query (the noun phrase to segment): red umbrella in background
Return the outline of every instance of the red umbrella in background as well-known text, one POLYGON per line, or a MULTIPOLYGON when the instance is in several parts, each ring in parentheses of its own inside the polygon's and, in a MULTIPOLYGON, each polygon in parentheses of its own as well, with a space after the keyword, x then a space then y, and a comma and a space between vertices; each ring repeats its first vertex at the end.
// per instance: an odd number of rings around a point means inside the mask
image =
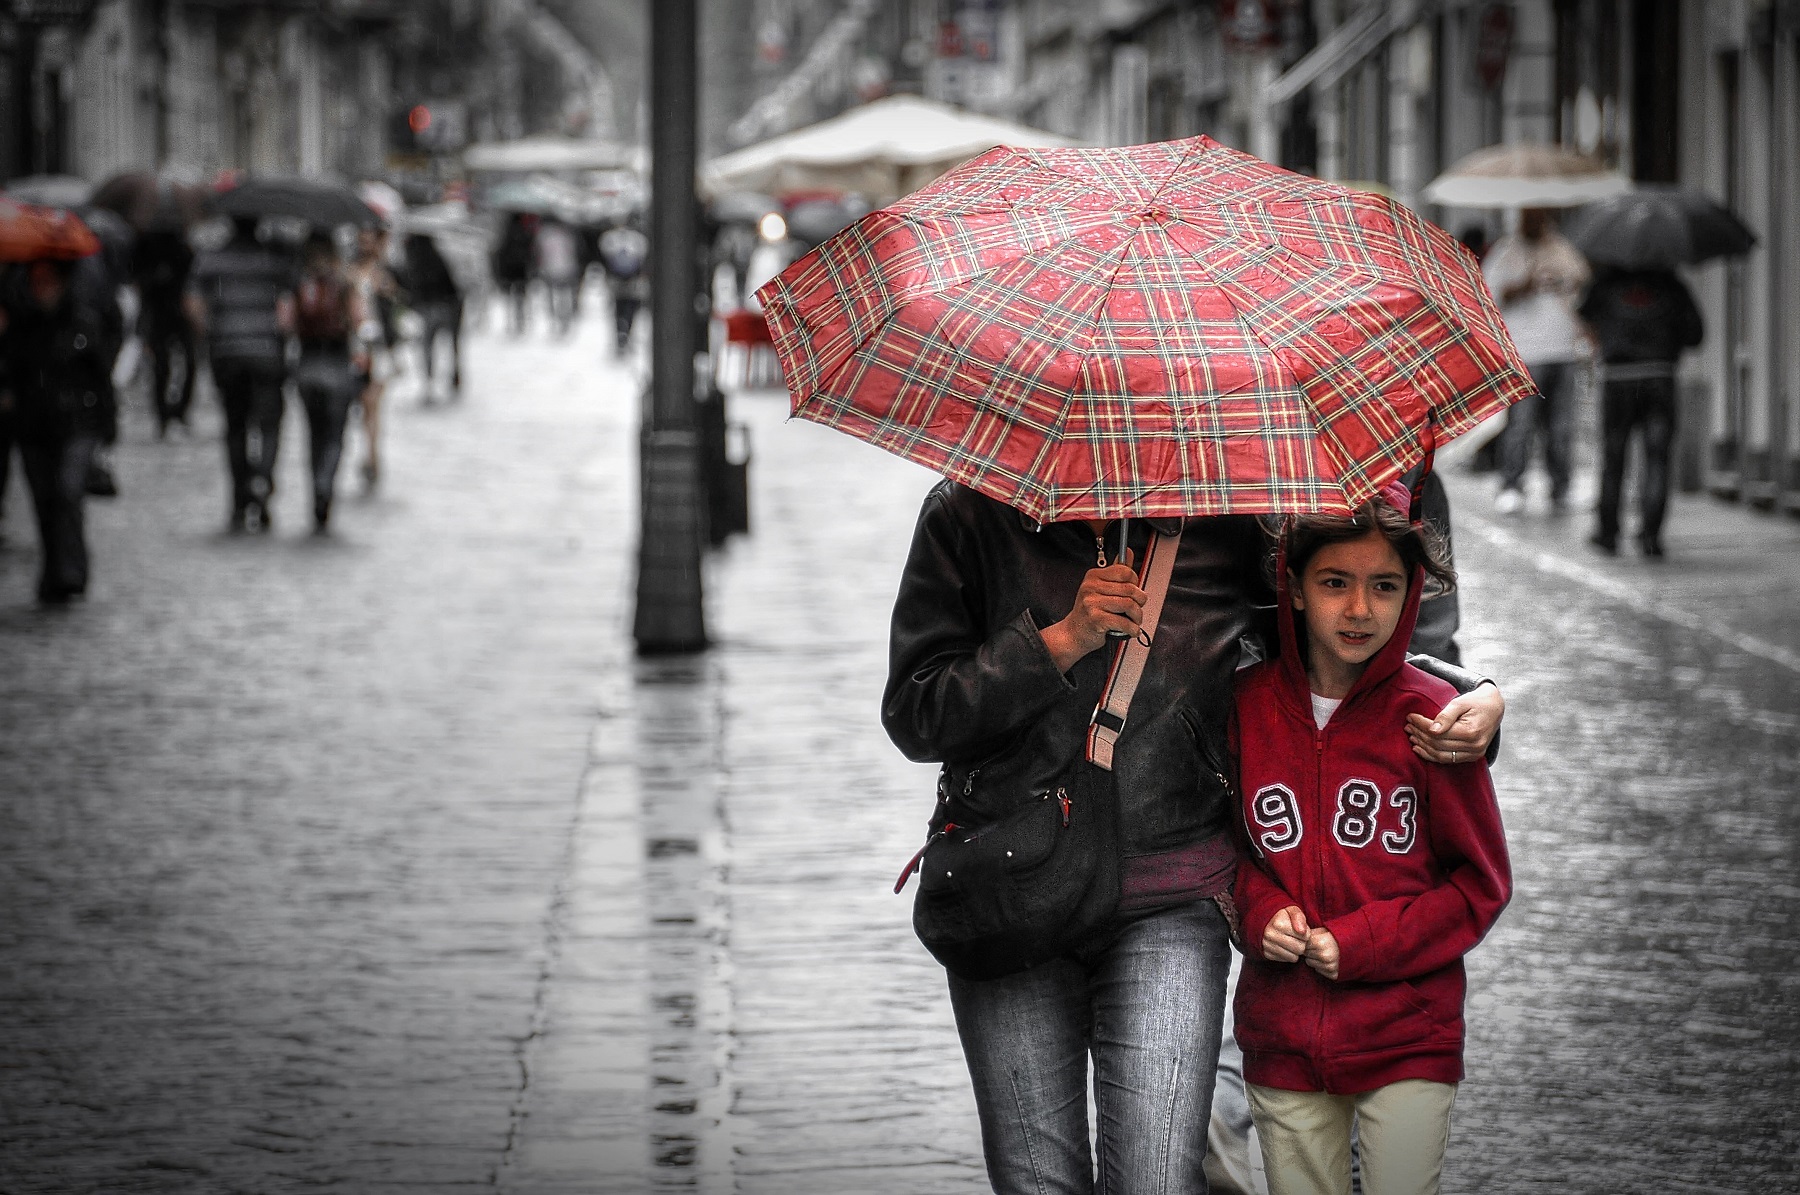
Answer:
POLYGON ((0 196, 0 262, 25 262, 45 260, 72 260, 89 256, 100 251, 101 242, 78 217, 62 209, 38 207, 0 196))
POLYGON ((759 292, 799 417, 836 427, 971 486, 1040 520, 1352 509, 1423 458, 1437 438, 1455 436, 1534 390, 1473 260, 1452 238, 1390 199, 1290 173, 1204 138, 1117 149, 994 149, 885 209, 871 213, 789 267, 759 292))

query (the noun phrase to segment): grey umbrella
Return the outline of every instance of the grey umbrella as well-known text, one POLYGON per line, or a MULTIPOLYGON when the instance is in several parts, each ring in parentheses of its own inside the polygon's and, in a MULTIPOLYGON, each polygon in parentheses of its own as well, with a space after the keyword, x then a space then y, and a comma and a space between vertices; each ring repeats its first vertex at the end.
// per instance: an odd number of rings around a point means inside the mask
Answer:
POLYGON ((94 187, 85 180, 75 176, 55 174, 39 174, 14 179, 4 184, 4 189, 15 198, 23 202, 49 207, 76 208, 89 203, 94 187))
POLYGON ((1593 263, 1628 269, 1665 268, 1747 253, 1757 243, 1757 236, 1730 211, 1705 194, 1689 187, 1649 186, 1584 205, 1564 227, 1564 236, 1593 263))

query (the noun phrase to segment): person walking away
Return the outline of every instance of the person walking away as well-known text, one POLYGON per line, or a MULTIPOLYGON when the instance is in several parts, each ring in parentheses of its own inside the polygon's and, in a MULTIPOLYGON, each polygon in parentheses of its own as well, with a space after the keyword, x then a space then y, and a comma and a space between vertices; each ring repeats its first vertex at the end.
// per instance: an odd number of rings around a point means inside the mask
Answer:
POLYGON ((545 285, 552 323, 557 334, 566 336, 570 332, 575 314, 575 292, 580 280, 579 250, 574 232, 567 224, 555 219, 546 219, 539 226, 535 243, 537 273, 545 285))
POLYGON ((1307 515, 1287 519, 1277 555, 1280 656, 1238 675, 1231 738, 1245 851, 1234 889, 1246 955, 1233 1012, 1270 1195, 1340 1195, 1351 1188, 1351 1132, 1359 1135, 1362 1186, 1367 1195, 1428 1195, 1437 1190, 1463 1060, 1464 956, 1487 933, 1511 897, 1511 876, 1499 811, 1485 761, 1449 766, 1424 760, 1390 732, 1395 720, 1437 709, 1452 690, 1403 659, 1427 577, 1451 586, 1455 577, 1427 531, 1407 522, 1408 494, 1396 484, 1351 517, 1307 515))
POLYGON ((355 293, 359 319, 355 331, 355 355, 364 363, 361 367, 360 396, 366 455, 360 471, 366 487, 371 489, 379 483, 381 470, 381 416, 386 387, 395 372, 392 346, 394 339, 393 321, 398 299, 398 282, 386 262, 388 231, 383 228, 364 227, 357 231, 357 254, 347 274, 355 293))
POLYGON ((190 322, 206 339, 211 368, 226 419, 225 444, 233 486, 229 531, 269 530, 282 411, 286 335, 292 326, 294 273, 290 260, 259 242, 255 217, 233 217, 233 236, 224 247, 198 255, 191 272, 186 307, 190 322))
POLYGON ((629 225, 607 230, 600 238, 601 261, 606 272, 614 320, 616 356, 623 356, 629 348, 635 319, 648 295, 647 259, 648 255, 648 239, 642 231, 629 225))
MULTIPOLYGON (((940 762, 940 803, 931 824, 985 825, 1053 782, 1081 753, 1112 660, 1107 632, 1138 632, 1147 598, 1129 561, 1142 558, 1151 533, 1181 535, 1155 641, 1112 760, 1121 809, 1122 897, 1111 923, 1084 946, 1038 966, 988 981, 948 975, 951 1002, 976 1098, 990 1185, 998 1193, 1090 1194, 1096 1189, 1087 1102, 1091 1057, 1102 1190, 1205 1192, 1204 1159, 1229 960, 1227 910, 1238 857, 1230 828, 1236 811, 1225 777, 1232 676, 1265 594, 1262 532, 1250 517, 1131 521, 1129 553, 1117 550, 1118 525, 1092 519, 1033 525, 1017 511, 964 486, 944 481, 926 497, 895 603, 881 720, 891 739, 911 760, 940 762)), ((1431 661, 1465 693, 1429 718, 1395 717, 1389 729, 1433 758, 1475 760, 1491 739, 1505 703, 1482 679, 1431 661)))
POLYGON ((196 340, 182 302, 194 258, 184 233, 180 229, 158 228, 140 233, 132 250, 132 276, 138 289, 140 306, 138 332, 151 357, 154 408, 159 437, 164 436, 172 423, 187 426, 196 370, 196 340), (177 382, 176 353, 180 354, 180 370, 177 382))
POLYGON ((434 240, 425 233, 411 233, 404 244, 405 259, 404 284, 414 310, 420 315, 424 328, 422 339, 427 400, 431 398, 435 389, 436 346, 441 335, 449 336, 451 355, 451 394, 460 396, 462 383, 460 352, 460 337, 464 314, 464 298, 452 272, 434 240))
POLYGON ((352 334, 360 322, 357 296, 344 275, 333 240, 316 232, 305 245, 301 275, 295 294, 295 330, 300 350, 294 377, 308 421, 315 535, 327 533, 349 409, 357 397, 361 362, 352 358, 352 334))
POLYGON ((1671 269, 1607 270, 1594 281, 1579 310, 1599 344, 1603 364, 1602 423, 1602 477, 1597 508, 1597 527, 1588 542, 1610 556, 1618 551, 1621 494, 1632 433, 1642 432, 1643 470, 1639 485, 1638 547, 1647 558, 1660 559, 1664 554, 1662 531, 1668 499, 1670 461, 1676 426, 1675 365, 1679 354, 1702 343, 1704 322, 1690 292, 1671 269))
POLYGON ((524 213, 510 212, 492 258, 492 274, 507 299, 511 333, 516 336, 522 335, 526 328, 530 278, 533 260, 533 232, 529 217, 524 213))
POLYGON ((73 283, 74 263, 39 261, 11 271, 0 299, 0 359, 4 359, 9 420, 33 503, 42 550, 37 598, 55 606, 87 592, 89 562, 83 521, 89 465, 105 431, 105 388, 109 382, 108 333, 101 314, 81 300, 73 283))
POLYGON ((1499 447, 1500 482, 1495 509, 1504 514, 1517 514, 1525 504, 1524 486, 1535 439, 1542 438, 1553 510, 1561 511, 1565 505, 1572 472, 1575 365, 1586 353, 1584 339, 1573 305, 1591 276, 1585 258, 1556 230, 1554 213, 1547 209, 1526 209, 1520 213, 1519 230, 1497 240, 1483 261, 1483 274, 1499 305, 1508 330, 1539 391, 1509 408, 1499 447))

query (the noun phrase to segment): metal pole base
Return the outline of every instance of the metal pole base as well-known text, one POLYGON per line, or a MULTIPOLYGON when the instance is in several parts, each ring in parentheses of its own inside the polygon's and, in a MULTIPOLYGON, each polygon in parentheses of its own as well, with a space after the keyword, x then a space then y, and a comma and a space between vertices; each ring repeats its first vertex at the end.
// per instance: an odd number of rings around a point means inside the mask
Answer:
POLYGON ((633 634, 640 655, 698 652, 707 648, 702 599, 701 550, 703 500, 698 465, 698 436, 693 430, 652 431, 643 439, 643 537, 640 543, 638 579, 633 634))

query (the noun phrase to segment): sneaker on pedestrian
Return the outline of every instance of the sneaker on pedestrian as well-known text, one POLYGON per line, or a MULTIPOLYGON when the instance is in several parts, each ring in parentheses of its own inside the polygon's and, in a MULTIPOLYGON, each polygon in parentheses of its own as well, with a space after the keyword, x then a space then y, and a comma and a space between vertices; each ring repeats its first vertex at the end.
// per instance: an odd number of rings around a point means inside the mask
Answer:
POLYGON ((328 533, 331 505, 330 499, 322 497, 315 499, 313 512, 314 522, 314 535, 323 535, 328 533))
POLYGON ((1646 558, 1655 559, 1664 559, 1665 551, 1659 536, 1641 535, 1639 539, 1640 550, 1646 558))
POLYGON ((1496 497, 1494 506, 1496 513, 1509 516, 1519 514, 1525 507, 1525 496, 1521 490, 1515 488, 1507 487, 1500 490, 1496 497))

